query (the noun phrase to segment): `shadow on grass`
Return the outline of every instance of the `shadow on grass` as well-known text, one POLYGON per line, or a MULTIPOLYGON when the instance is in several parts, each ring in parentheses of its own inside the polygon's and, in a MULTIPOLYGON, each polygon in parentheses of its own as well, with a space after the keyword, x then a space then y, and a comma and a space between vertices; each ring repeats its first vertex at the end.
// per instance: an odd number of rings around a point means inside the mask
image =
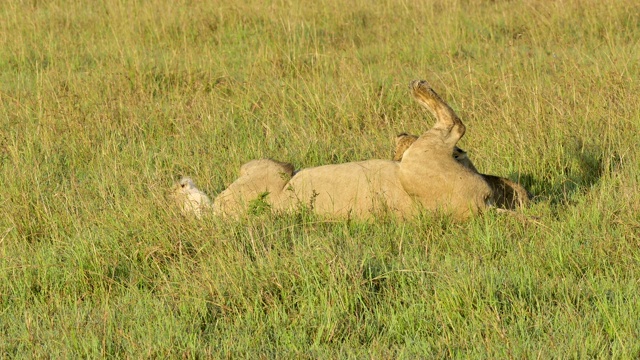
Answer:
POLYGON ((608 155, 600 146, 586 144, 581 140, 576 139, 565 148, 562 153, 562 160, 555 164, 549 164, 549 170, 540 176, 529 174, 513 174, 510 178, 515 179, 529 191, 534 202, 541 201, 548 201, 553 205, 564 205, 574 202, 576 196, 586 192, 600 181, 602 176, 618 169, 622 163, 619 155, 615 153, 608 155))

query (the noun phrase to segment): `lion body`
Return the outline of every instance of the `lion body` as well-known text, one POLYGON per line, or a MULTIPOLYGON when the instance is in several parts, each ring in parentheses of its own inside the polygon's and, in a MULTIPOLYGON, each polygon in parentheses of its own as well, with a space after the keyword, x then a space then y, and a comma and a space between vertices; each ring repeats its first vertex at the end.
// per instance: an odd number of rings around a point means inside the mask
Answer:
MULTIPOLYGON (((369 160, 365 161, 321 166, 300 170, 288 182, 276 181, 274 177, 265 177, 261 172, 252 172, 241 176, 215 199, 215 212, 222 215, 238 216, 245 213, 250 202, 260 197, 261 194, 268 193, 266 199, 273 210, 284 212, 306 207, 321 215, 343 217, 369 218, 384 213, 403 218, 415 215, 422 207, 428 210, 439 210, 453 214, 457 217, 464 218, 484 208, 484 202, 490 193, 488 185, 478 176, 452 160, 450 173, 462 172, 462 176, 455 177, 453 181, 447 178, 447 167, 442 167, 443 176, 425 176, 421 172, 417 177, 415 171, 406 168, 414 165, 409 162, 405 164, 387 160, 369 160), (472 187, 467 186, 469 182, 473 183, 472 187)), ((272 162, 271 166, 262 168, 277 169, 281 163, 266 159, 256 160, 264 164, 272 162)))
POLYGON ((414 98, 434 115, 438 121, 433 127, 419 137, 402 133, 396 140, 396 152, 393 160, 371 160, 306 168, 296 172, 291 164, 265 159, 251 161, 241 166, 239 178, 215 198, 214 214, 224 216, 241 216, 251 209, 256 200, 266 202, 267 207, 275 211, 286 212, 301 208, 308 208, 321 215, 344 217, 371 218, 383 213, 390 214, 402 218, 413 216, 423 209, 448 213, 457 218, 464 218, 482 211, 495 203, 512 204, 522 199, 526 191, 510 180, 478 173, 464 151, 455 145, 465 132, 465 126, 453 111, 430 87, 425 81, 415 81, 410 84, 414 98))
POLYGON ((263 194, 268 193, 272 199, 280 196, 284 188, 293 175, 293 165, 268 159, 260 159, 258 160, 253 160, 243 165, 240 169, 240 174, 239 178, 217 196, 215 200, 214 214, 219 215, 231 215, 238 214, 245 211, 250 202, 258 198, 263 194))
POLYGON ((392 161, 382 160, 369 160, 365 161, 315 167, 301 170, 289 182, 285 196, 280 197, 282 203, 279 208, 285 210, 301 205, 310 207, 317 213, 324 215, 366 217, 386 211, 396 215, 404 215, 412 212, 413 204, 411 197, 405 192, 400 182, 398 164, 392 161))

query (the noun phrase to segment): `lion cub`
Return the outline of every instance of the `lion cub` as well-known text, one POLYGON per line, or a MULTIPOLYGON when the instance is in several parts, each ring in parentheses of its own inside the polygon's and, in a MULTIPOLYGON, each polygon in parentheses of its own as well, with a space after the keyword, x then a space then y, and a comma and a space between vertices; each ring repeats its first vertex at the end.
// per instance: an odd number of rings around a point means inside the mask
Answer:
POLYGON ((213 204, 210 198, 203 192, 196 187, 192 179, 188 177, 182 177, 173 187, 170 196, 173 199, 180 209, 182 214, 186 216, 194 215, 196 218, 200 219, 203 213, 213 207, 213 204))
MULTIPOLYGON (((492 195, 490 200, 493 205, 500 208, 509 209, 513 209, 524 206, 530 201, 530 196, 525 188, 519 184, 508 179, 492 175, 480 174, 490 187, 492 191, 492 195)), ((401 133, 395 138, 396 146, 393 161, 401 161, 406 150, 420 137, 405 133, 401 133)), ((471 161, 468 157, 466 152, 459 147, 455 146, 452 154, 455 160, 467 168, 477 173, 479 173, 471 161)))

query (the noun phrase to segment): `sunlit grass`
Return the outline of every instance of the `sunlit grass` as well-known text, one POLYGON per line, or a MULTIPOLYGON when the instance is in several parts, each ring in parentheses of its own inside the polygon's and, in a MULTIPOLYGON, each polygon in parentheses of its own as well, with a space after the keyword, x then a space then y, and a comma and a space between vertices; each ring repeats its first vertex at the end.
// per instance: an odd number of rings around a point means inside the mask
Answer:
POLYGON ((65 358, 213 357, 374 358, 637 358, 640 354, 639 298, 640 164, 637 148, 640 130, 638 49, 640 7, 633 1, 494 2, 490 1, 376 2, 189 2, 108 0, 98 3, 11 0, 0 3, 0 357, 65 358), (264 214, 230 222, 206 216, 200 221, 183 218, 165 197, 172 183, 181 175, 190 176, 212 197, 235 179, 241 163, 266 157, 292 162, 297 168, 374 158, 391 158, 393 139, 399 132, 421 133, 434 121, 409 97, 407 83, 416 78, 427 79, 464 119, 468 131, 460 143, 481 171, 518 180, 534 194, 534 203, 517 217, 491 212, 461 224, 429 213, 407 222, 384 219, 368 223, 321 219, 303 210, 295 214, 264 214))

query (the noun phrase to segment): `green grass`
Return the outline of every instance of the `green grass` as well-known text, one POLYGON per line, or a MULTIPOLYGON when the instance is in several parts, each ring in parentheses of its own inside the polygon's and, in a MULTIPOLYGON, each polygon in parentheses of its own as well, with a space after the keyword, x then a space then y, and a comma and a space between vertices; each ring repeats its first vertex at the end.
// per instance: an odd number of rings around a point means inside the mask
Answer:
POLYGON ((399 1, 259 1, 231 2, 107 0, 100 2, 6 0, 0 3, 0 358, 259 358, 640 358, 640 153, 640 66, 638 52, 640 7, 636 1, 399 1), (228 222, 208 216, 199 221, 182 218, 166 199, 167 191, 179 175, 190 175, 205 192, 214 195, 235 179, 240 165, 252 159, 269 157, 294 163, 297 168, 391 156, 396 133, 425 131, 435 121, 410 98, 407 84, 415 78, 427 79, 464 119, 468 133, 460 143, 481 171, 520 180, 536 197, 520 217, 490 212, 462 224, 429 213, 411 221, 328 221, 303 211, 291 215, 264 214, 228 222))

